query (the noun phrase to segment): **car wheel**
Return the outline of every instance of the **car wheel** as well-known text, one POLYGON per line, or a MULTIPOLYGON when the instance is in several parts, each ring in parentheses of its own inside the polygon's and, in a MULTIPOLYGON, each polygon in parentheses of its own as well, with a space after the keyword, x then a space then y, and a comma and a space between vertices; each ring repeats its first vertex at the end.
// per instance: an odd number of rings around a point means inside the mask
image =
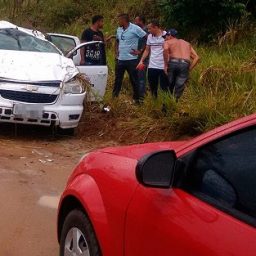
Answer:
POLYGON ((58 127, 57 132, 60 136, 61 135, 74 136, 75 132, 75 128, 61 129, 63 128, 58 127))
POLYGON ((101 254, 99 246, 92 226, 88 218, 82 211, 78 210, 72 210, 67 216, 64 222, 61 234, 60 247, 60 256, 101 256, 101 254))

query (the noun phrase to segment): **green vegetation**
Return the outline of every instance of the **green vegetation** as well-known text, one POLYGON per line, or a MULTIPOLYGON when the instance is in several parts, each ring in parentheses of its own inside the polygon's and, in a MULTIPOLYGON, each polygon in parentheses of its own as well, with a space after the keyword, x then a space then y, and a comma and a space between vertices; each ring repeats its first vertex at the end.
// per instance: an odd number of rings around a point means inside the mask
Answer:
POLYGON ((197 38, 201 41, 206 42, 213 39, 213 37, 222 32, 226 31, 228 24, 232 24, 248 13, 250 9, 248 4, 253 1, 243 0, 220 0, 216 1, 202 0, 160 0, 159 5, 163 10, 163 20, 165 24, 174 24, 184 35, 189 34, 197 38))
POLYGON ((155 138, 165 140, 174 136, 191 135, 205 131, 239 117, 256 112, 256 27, 252 17, 247 12, 255 13, 255 6, 252 1, 220 1, 210 0, 190 1, 186 0, 178 1, 167 0, 160 3, 165 5, 165 9, 159 9, 159 1, 147 0, 131 0, 127 1, 115 0, 101 0, 93 1, 79 0, 73 1, 65 0, 61 1, 53 0, 28 0, 18 1, 10 0, 6 1, 0 0, 0 18, 9 20, 20 25, 33 27, 46 32, 58 32, 74 34, 79 36, 84 27, 89 23, 92 15, 102 13, 105 17, 105 24, 104 32, 108 34, 114 33, 116 26, 116 15, 120 12, 129 12, 133 17, 137 14, 144 14, 149 18, 160 17, 167 27, 172 27, 175 22, 167 18, 171 16, 176 19, 177 25, 186 33, 186 37, 196 41, 201 36, 215 39, 206 45, 199 44, 195 46, 201 58, 201 62, 192 73, 188 84, 182 99, 177 103, 168 95, 161 94, 158 100, 153 100, 149 93, 142 106, 136 106, 131 103, 131 86, 126 78, 122 94, 119 99, 113 101, 111 97, 111 91, 114 79, 114 66, 113 45, 108 45, 108 61, 110 69, 109 87, 104 101, 112 106, 111 114, 107 116, 106 122, 114 122, 117 128, 123 132, 120 136, 127 134, 137 135, 139 141, 146 141, 155 138), (211 11, 210 25, 204 22, 204 8, 211 11), (209 2, 216 7, 219 16, 214 17, 214 9, 209 7, 209 2), (193 8, 185 5, 188 2, 196 2, 193 8), (219 3, 225 3, 221 14, 219 10, 219 3), (186 19, 189 7, 192 14, 186 19), (232 11, 229 16, 225 16, 225 12, 232 11), (167 111, 161 111, 164 103, 167 111))
MULTIPOLYGON (((256 54, 255 50, 256 34, 252 30, 246 40, 243 40, 233 46, 225 43, 224 45, 218 47, 214 46, 198 46, 197 50, 201 58, 200 64, 192 71, 189 83, 181 100, 177 103, 167 95, 162 94, 156 102, 148 95, 143 106, 137 107, 126 103, 128 100, 126 95, 122 99, 112 103, 114 115, 120 118, 125 114, 131 116, 128 123, 124 121, 124 127, 134 125, 136 130, 142 134, 146 134, 150 129, 155 133, 165 131, 167 137, 171 135, 179 136, 188 135, 194 135, 213 128, 217 126, 239 117, 254 113, 256 110, 256 54), (163 102, 167 107, 167 113, 162 111, 163 102)), ((110 94, 106 98, 110 100, 110 94)))
POLYGON ((19 25, 27 26, 35 28, 44 32, 53 32, 51 31, 69 33, 80 36, 82 29, 89 24, 93 15, 98 14, 103 14, 105 17, 105 26, 104 33, 113 33, 116 28, 116 18, 118 13, 123 12, 127 12, 134 16, 137 14, 144 14, 151 18, 157 16, 159 11, 154 0, 141 0, 143 1, 133 0, 126 1, 118 0, 61 0, 63 1, 55 0, 0 0, 0 19, 7 19, 19 25))

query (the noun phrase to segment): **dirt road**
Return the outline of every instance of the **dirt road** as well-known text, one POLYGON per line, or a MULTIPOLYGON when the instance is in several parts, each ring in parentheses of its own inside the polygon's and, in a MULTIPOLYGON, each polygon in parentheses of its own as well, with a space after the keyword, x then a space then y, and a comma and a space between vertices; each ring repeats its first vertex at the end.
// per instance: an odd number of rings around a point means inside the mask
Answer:
POLYGON ((44 131, 40 129, 34 132, 29 126, 15 137, 10 129, 0 127, 1 134, 0 139, 0 200, 1 204, 0 221, 0 255, 9 256, 54 256, 58 255, 58 244, 56 238, 56 209, 58 202, 58 198, 65 186, 67 179, 75 165, 83 155, 96 148, 102 147, 115 144, 112 142, 105 143, 98 141, 82 141, 77 138, 69 138, 61 137, 54 139, 49 135, 49 131, 44 131))

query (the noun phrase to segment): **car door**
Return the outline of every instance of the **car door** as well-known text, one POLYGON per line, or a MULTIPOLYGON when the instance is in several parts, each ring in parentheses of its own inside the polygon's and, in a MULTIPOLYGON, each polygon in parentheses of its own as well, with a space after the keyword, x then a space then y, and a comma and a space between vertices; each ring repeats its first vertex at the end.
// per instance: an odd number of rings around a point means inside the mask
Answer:
MULTIPOLYGON (((79 38, 74 36, 62 34, 48 33, 46 36, 46 38, 61 50, 64 55, 66 55, 77 46, 80 45, 80 41, 79 38)), ((76 53, 75 51, 73 55, 73 60, 76 66, 80 64, 81 56, 80 58, 80 53, 79 49, 76 53)))
POLYGON ((81 74, 84 74, 90 81, 91 87, 91 91, 88 98, 86 98, 90 101, 101 101, 105 94, 107 84, 108 74, 108 68, 106 62, 105 50, 105 46, 103 42, 96 41, 92 42, 88 42, 80 44, 79 38, 72 36, 60 34, 55 34, 49 33, 47 37, 50 41, 56 45, 63 53, 66 57, 72 58, 75 64, 79 70, 81 74), (81 57, 81 50, 88 51, 88 47, 97 45, 99 48, 98 55, 99 53, 99 58, 98 62, 88 64, 80 65, 81 57))
POLYGON ((67 54, 67 57, 73 58, 73 54, 77 54, 75 52, 82 51, 82 47, 86 55, 91 53, 90 52, 90 47, 94 47, 98 48, 97 55, 98 53, 98 58, 96 62, 92 63, 86 63, 82 65, 80 63, 76 65, 80 72, 89 78, 91 86, 91 92, 89 96, 89 100, 92 101, 101 101, 103 98, 105 94, 107 84, 108 74, 108 68, 106 62, 105 48, 105 44, 103 42, 99 41, 93 41, 91 42, 86 42, 81 44, 75 48, 67 54))
POLYGON ((254 127, 234 134, 209 144, 188 154, 180 159, 184 164, 184 168, 178 172, 179 176, 176 180, 173 189, 161 189, 139 186, 128 208, 125 230, 125 255, 142 256, 159 255, 164 256, 175 255, 207 255, 222 256, 226 255, 241 256, 255 256, 256 248, 256 163, 255 157, 256 153, 256 129, 254 127))

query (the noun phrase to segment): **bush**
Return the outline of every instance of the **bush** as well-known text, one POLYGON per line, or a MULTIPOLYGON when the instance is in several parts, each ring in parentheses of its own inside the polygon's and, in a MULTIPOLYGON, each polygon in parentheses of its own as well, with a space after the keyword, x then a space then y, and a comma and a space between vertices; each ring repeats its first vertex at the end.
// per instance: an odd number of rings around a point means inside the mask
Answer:
POLYGON ((174 26, 178 27, 184 35, 189 33, 190 35, 197 36, 200 41, 208 41, 212 39, 216 34, 222 31, 223 32, 226 30, 227 26, 241 17, 246 13, 246 6, 243 2, 243 0, 178 0, 162 0, 159 5, 163 13, 163 21, 167 27, 174 26))
MULTIPOLYGON (((60 1, 53 0, 50 5, 49 1, 43 1, 38 3, 36 11, 32 5, 31 7, 32 11, 38 21, 38 23, 43 23, 45 28, 46 27, 53 30, 60 28, 64 28, 65 26, 69 25, 82 15, 83 10, 78 2, 66 0, 60 1)), ((27 11, 27 9, 24 10, 27 11)))

